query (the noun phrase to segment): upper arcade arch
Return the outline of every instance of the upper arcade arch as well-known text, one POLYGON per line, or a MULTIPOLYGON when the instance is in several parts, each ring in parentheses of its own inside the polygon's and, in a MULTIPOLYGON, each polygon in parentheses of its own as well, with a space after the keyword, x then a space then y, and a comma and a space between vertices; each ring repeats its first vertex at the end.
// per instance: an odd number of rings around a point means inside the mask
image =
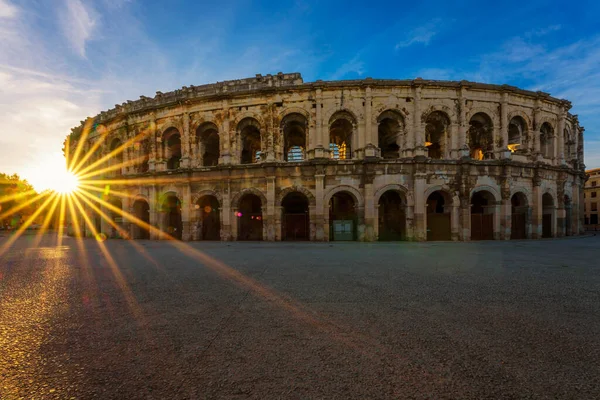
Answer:
POLYGON ((403 115, 397 111, 393 110, 385 110, 377 117, 378 129, 378 147, 380 148, 382 158, 387 159, 392 159, 400 157, 400 151, 404 146, 404 136, 406 123, 403 115))
POLYGON ((216 166, 218 163, 220 155, 220 144, 219 131, 217 125, 212 122, 204 122, 197 127, 196 132, 196 147, 195 152, 200 159, 200 165, 205 167, 212 166, 216 166))
POLYGON ((425 117, 425 142, 424 144, 428 150, 428 157, 435 159, 442 159, 447 158, 448 143, 451 121, 449 116, 445 111, 435 110, 428 113, 425 117))
POLYGON ((471 158, 476 160, 493 159, 494 157, 494 141, 493 122, 491 117, 487 114, 483 112, 474 113, 469 120, 469 126, 467 134, 467 140, 471 158))
POLYGON ((357 120, 353 114, 347 110, 342 110, 335 113, 330 117, 328 125, 329 127, 329 145, 330 157, 333 159, 340 160, 351 159, 357 128, 357 120))
POLYGON ((262 128, 260 122, 256 119, 252 117, 247 117, 238 122, 236 129, 240 144, 239 155, 241 164, 253 164, 261 161, 262 157, 262 128))
POLYGON ((280 127, 283 137, 284 146, 283 155, 285 161, 301 161, 305 160, 307 147, 308 119, 304 114, 298 113, 287 113, 281 121, 280 127))

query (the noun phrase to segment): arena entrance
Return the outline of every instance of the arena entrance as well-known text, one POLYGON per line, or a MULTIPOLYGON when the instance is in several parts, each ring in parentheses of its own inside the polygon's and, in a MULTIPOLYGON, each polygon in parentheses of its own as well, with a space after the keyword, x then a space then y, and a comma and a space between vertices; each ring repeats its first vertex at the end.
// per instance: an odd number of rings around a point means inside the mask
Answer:
POLYGON ((309 203, 307 198, 304 194, 297 192, 293 192, 286 195, 283 200, 281 205, 282 207, 282 240, 292 241, 295 240, 310 240, 309 217, 309 203))
POLYGON ((175 239, 182 240, 182 226, 181 203, 176 195, 171 194, 164 199, 162 205, 163 216, 164 218, 163 231, 175 239))
POLYGON ((238 240, 263 240, 263 227, 262 204, 259 196, 252 194, 245 194, 240 200, 237 213, 238 223, 238 240))
POLYGON ((354 198, 348 192, 338 192, 333 195, 330 200, 329 209, 330 240, 337 241, 352 241, 356 239, 356 233, 357 217, 354 198))
POLYGON ((430 241, 451 240, 451 213, 450 198, 445 192, 439 191, 435 191, 427 198, 427 240, 430 241))
POLYGON ((201 197, 196 203, 195 207, 197 211, 197 223, 194 240, 213 240, 217 241, 221 239, 220 232, 220 216, 219 203, 216 197, 210 195, 201 197))
POLYGON ((494 224, 495 198, 491 193, 486 191, 480 191, 473 194, 471 200, 471 240, 494 240, 494 224))
POLYGON ((554 208, 554 201, 552 197, 549 193, 545 193, 542 197, 542 206, 543 210, 542 215, 542 238, 549 238, 553 236, 553 230, 552 223, 553 225, 554 208))
POLYGON ((108 202, 119 211, 110 209, 109 213, 110 217, 114 224, 109 225, 110 233, 109 238, 122 238, 122 225, 123 221, 122 210, 122 201, 117 198, 113 198, 108 202))
MULTIPOLYGON (((144 200, 136 200, 133 205, 134 216, 145 223, 145 224, 149 225, 149 212, 150 208, 148 203, 144 200)), ((150 239, 150 234, 149 230, 147 226, 140 226, 139 224, 133 223, 133 239, 150 239)))
POLYGON ((524 194, 519 192, 514 194, 511 198, 511 239, 517 240, 518 239, 527 239, 527 233, 526 229, 529 209, 528 205, 527 200, 524 194))
POLYGON ((378 215, 378 226, 379 232, 378 237, 380 241, 400 241, 406 239, 406 203, 404 202, 400 193, 393 190, 388 190, 379 198, 378 215))

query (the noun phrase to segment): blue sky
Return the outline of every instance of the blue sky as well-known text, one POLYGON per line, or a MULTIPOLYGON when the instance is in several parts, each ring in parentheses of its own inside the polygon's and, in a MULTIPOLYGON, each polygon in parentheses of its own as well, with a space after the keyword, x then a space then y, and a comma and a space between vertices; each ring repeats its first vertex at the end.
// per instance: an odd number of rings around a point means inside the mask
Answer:
POLYGON ((144 0, 0 0, 0 171, 28 174, 33 166, 58 157, 64 136, 85 117, 141 95, 153 96, 155 91, 168 91, 183 86, 278 72, 301 72, 306 82, 321 79, 389 78, 462 79, 501 84, 506 83, 528 89, 544 91, 573 101, 573 109, 586 129, 586 166, 600 168, 600 25, 597 20, 600 10, 599 2, 504 1, 495 3, 476 1, 454 2, 443 1, 411 2, 291 1, 253 3, 249 1, 204 3, 190 0, 152 1, 144 0))

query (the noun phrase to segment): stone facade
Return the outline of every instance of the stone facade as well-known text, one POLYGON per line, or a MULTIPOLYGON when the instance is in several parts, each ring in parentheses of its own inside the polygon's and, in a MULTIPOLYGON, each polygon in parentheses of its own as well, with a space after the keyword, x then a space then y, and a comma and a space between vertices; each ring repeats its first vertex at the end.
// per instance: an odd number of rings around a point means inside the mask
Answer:
POLYGON ((600 202, 600 168, 585 171, 588 178, 584 187, 584 203, 585 225, 586 230, 597 231, 600 229, 600 220, 599 216, 598 205, 600 202))
MULTIPOLYGON (((578 234, 583 231, 583 130, 576 116, 568 113, 571 104, 542 92, 532 92, 505 85, 421 80, 392 80, 318 81, 305 84, 298 73, 270 75, 187 88, 127 102, 84 122, 70 133, 69 154, 89 154, 83 164, 101 190, 112 207, 102 204, 102 210, 113 218, 119 229, 87 207, 97 229, 111 236, 148 237, 148 233, 129 218, 120 218, 118 208, 182 240, 214 239, 305 240, 455 240, 533 238, 578 234)), ((90 234, 91 229, 82 223, 81 231, 90 234)))

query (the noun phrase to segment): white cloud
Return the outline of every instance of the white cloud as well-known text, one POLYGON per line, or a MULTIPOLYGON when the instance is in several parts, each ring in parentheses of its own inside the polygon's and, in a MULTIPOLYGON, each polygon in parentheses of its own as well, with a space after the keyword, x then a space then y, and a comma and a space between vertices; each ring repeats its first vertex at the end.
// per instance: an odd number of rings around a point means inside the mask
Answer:
POLYGON ((421 44, 427 46, 435 35, 437 35, 440 29, 441 19, 437 18, 432 20, 428 23, 424 25, 418 27, 409 32, 406 38, 400 42, 396 44, 395 49, 398 50, 398 49, 408 47, 414 44, 421 44))
POLYGON ((84 6, 81 0, 65 0, 65 8, 61 14, 61 24, 63 32, 73 48, 81 57, 85 57, 85 51, 86 43, 91 37, 97 23, 94 10, 89 7, 84 6))
POLYGON ((0 18, 12 18, 16 17, 18 12, 18 8, 12 4, 7 0, 0 0, 0 18))
POLYGON ((351 73, 357 74, 357 75, 361 76, 364 74, 365 70, 364 62, 360 60, 360 55, 358 54, 350 60, 342 65, 331 75, 330 80, 336 80, 342 78, 351 73))
POLYGON ((555 32, 561 29, 563 27, 559 24, 554 24, 556 25, 551 25, 547 27, 532 30, 525 33, 525 37, 530 38, 535 37, 539 37, 547 35, 553 32, 555 32))

